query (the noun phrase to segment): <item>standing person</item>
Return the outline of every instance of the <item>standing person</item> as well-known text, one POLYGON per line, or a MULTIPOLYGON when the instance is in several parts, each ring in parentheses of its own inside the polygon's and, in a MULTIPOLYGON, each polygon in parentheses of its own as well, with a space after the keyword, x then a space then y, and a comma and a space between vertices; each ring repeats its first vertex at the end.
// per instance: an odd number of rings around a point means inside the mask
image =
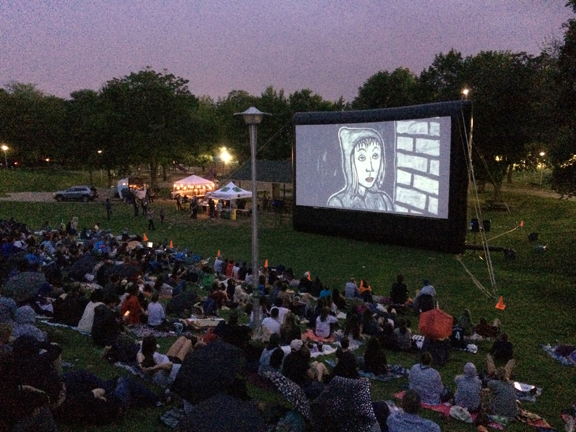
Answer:
POLYGON ((107 215, 107 219, 110 220, 112 212, 112 208, 109 197, 107 198, 105 202, 105 207, 107 215))
POLYGON ((135 196, 133 196, 133 200, 132 203, 134 211, 134 216, 137 217, 138 217, 139 213, 139 208, 137 200, 135 196))
POLYGON ((216 205, 216 218, 220 218, 223 208, 222 202, 220 199, 216 205))
POLYGON ((148 230, 155 230, 154 219, 153 220, 154 214, 154 212, 151 208, 147 210, 146 215, 148 219, 148 230))
POLYGON ((165 214, 163 206, 162 208, 161 206, 159 214, 161 223, 162 225, 164 222, 165 214))
POLYGON ((215 218, 215 203, 213 199, 210 199, 208 203, 209 207, 210 220, 215 218))
POLYGON ((190 204, 191 216, 191 218, 196 219, 197 219, 198 207, 199 205, 198 198, 197 196, 193 196, 193 197, 190 204))
POLYGON ((182 209, 181 202, 181 198, 178 194, 176 197, 176 208, 179 213, 182 209))
POLYGON ((143 216, 147 216, 148 210, 148 202, 146 198, 144 198, 141 202, 142 212, 143 216))

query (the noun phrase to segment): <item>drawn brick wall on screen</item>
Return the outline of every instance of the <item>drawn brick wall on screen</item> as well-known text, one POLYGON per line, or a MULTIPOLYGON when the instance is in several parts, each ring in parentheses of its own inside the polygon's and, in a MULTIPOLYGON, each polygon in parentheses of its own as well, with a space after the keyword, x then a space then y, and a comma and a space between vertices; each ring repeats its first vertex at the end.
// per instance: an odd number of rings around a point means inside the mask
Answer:
POLYGON ((434 119, 424 119, 426 120, 398 121, 396 125, 397 140, 396 145, 396 181, 395 202, 397 211, 407 212, 414 214, 438 214, 439 172, 440 163, 439 159, 440 153, 440 123, 434 119))

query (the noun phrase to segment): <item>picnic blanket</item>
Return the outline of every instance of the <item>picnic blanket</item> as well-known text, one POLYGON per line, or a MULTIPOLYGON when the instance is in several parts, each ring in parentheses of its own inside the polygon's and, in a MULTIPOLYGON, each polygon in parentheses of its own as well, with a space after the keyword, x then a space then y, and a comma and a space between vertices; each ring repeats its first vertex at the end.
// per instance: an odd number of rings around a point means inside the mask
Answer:
POLYGON ((137 338, 141 339, 147 336, 153 335, 157 338, 175 337, 181 335, 186 336, 191 336, 194 334, 190 331, 184 331, 180 334, 179 334, 174 331, 161 331, 145 325, 136 325, 130 328, 131 333, 135 335, 137 338))
POLYGON ((317 342, 330 343, 334 342, 334 337, 326 338, 319 337, 315 335, 313 330, 310 329, 301 335, 301 339, 304 341, 307 340, 311 340, 317 342))
POLYGON ((382 374, 378 375, 360 370, 358 371, 360 376, 366 378, 373 380, 386 382, 395 379, 403 378, 409 375, 409 369, 404 368, 400 365, 393 365, 389 367, 389 372, 386 374, 382 374))
POLYGON ((573 351, 567 355, 561 355, 564 353, 558 351, 559 347, 558 345, 542 344, 541 346, 544 351, 549 355, 564 365, 573 367, 576 366, 576 351, 573 351))
MULTIPOLYGON (((414 335, 413 334, 412 339, 415 343, 418 349, 421 350, 423 346, 425 336, 421 335, 414 335)), ((463 351, 475 354, 478 352, 478 346, 474 344, 468 344, 465 349, 461 349, 451 348, 461 351, 463 351)))
MULTIPOLYGON (((311 353, 311 357, 314 358, 327 355, 335 354, 337 350, 338 349, 330 345, 323 345, 322 347, 322 351, 319 351, 318 347, 317 346, 313 347, 310 351, 311 353)), ((291 347, 288 345, 284 345, 286 346, 281 346, 281 348, 284 352, 285 356, 291 352, 291 347)))
MULTIPOLYGON (((519 414, 515 419, 530 426, 535 428, 552 429, 545 419, 536 414, 530 412, 519 408, 519 414)), ((445 403, 438 405, 432 405, 421 403, 423 408, 444 414, 446 416, 450 416, 450 410, 453 404, 445 403)), ((495 429, 503 430, 508 423, 508 418, 490 415, 488 417, 491 421, 488 426, 495 429)), ((398 399, 402 399, 405 393, 405 391, 393 394, 398 399)), ((477 414, 470 413, 474 422, 476 420, 477 414)))

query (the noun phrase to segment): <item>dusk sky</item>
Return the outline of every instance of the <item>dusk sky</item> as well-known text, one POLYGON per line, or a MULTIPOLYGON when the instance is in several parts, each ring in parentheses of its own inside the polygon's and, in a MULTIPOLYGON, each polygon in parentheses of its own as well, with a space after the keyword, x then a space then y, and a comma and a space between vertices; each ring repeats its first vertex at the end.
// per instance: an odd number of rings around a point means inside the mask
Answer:
POLYGON ((483 50, 508 50, 538 54, 547 42, 562 38, 562 23, 575 16, 562 0, 211 0, 0 0, 0 87, 11 81, 34 83, 44 92, 66 98, 74 91, 87 88, 98 90, 110 79, 119 78, 149 66, 158 71, 164 70, 189 80, 189 91, 198 96, 224 97, 232 90, 245 90, 259 96, 269 85, 288 94, 306 88, 329 100, 336 100, 342 95, 346 101, 353 101, 360 86, 371 76, 379 71, 405 67, 417 74, 430 65, 436 55, 454 48, 465 56, 474 55, 483 50))

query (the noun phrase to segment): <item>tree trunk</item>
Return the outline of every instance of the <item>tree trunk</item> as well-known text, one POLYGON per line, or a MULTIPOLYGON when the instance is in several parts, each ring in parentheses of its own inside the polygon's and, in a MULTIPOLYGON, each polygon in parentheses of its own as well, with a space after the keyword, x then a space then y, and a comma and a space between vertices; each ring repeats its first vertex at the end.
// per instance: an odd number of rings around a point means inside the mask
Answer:
POLYGON ((107 174, 108 184, 108 188, 112 187, 112 172, 110 168, 107 168, 107 174))
POLYGON ((167 173, 166 164, 163 164, 161 165, 162 169, 162 177, 163 181, 167 181, 167 173))
POLYGON ((493 182, 492 183, 494 190, 494 194, 493 199, 494 197, 494 202, 501 202, 502 200, 502 185, 501 183, 493 182))
POLYGON ((514 164, 512 164, 508 166, 507 171, 507 184, 512 184, 513 165, 514 164))
POLYGON ((88 168, 89 174, 89 181, 90 185, 93 185, 93 171, 91 167, 88 168))
POLYGON ((155 190, 157 186, 157 181, 158 165, 154 159, 150 163, 150 186, 151 190, 155 190))

